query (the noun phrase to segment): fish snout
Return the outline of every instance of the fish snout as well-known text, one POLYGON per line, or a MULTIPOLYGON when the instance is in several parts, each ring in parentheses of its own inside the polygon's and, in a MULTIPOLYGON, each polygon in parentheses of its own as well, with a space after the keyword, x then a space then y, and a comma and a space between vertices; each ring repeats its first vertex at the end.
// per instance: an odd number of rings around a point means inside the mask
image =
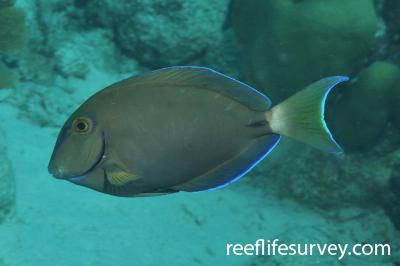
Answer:
POLYGON ((60 179, 67 179, 66 172, 63 167, 58 166, 52 163, 50 163, 48 169, 48 170, 55 178, 60 179))

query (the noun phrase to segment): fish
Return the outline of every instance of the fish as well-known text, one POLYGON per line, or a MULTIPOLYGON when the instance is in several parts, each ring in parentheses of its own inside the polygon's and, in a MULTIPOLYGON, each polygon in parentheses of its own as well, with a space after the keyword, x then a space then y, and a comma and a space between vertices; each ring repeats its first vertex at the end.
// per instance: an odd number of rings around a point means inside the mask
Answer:
POLYGON ((328 93, 338 84, 349 79, 345 76, 334 76, 325 78, 315 82, 275 106, 267 96, 246 84, 206 67, 187 66, 165 68, 149 72, 120 81, 96 93, 87 100, 70 116, 61 129, 49 162, 48 170, 54 177, 110 195, 124 197, 138 197, 164 195, 180 192, 196 192, 213 190, 224 187, 236 181, 246 174, 267 156, 278 144, 282 136, 294 139, 326 152, 339 153, 343 151, 330 132, 324 119, 325 103, 328 93))

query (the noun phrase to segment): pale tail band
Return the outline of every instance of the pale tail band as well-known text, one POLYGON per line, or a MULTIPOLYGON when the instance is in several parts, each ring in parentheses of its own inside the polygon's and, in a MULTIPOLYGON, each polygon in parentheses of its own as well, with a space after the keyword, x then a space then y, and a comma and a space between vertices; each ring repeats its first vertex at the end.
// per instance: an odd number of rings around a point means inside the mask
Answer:
POLYGON ((337 153, 344 152, 334 139, 324 119, 325 106, 326 98, 329 93, 337 84, 348 80, 348 77, 342 76, 335 76, 322 79, 313 83, 304 89, 298 92, 286 100, 272 108, 271 110, 266 112, 266 118, 273 132, 279 134, 286 136, 307 144, 324 151, 337 153))

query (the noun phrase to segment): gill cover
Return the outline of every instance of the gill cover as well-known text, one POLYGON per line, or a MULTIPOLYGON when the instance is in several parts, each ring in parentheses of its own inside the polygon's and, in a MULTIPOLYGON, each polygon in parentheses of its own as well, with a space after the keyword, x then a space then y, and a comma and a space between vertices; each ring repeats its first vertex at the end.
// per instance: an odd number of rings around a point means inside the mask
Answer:
POLYGON ((84 175, 90 171, 101 159, 104 152, 104 141, 102 131, 96 124, 94 120, 86 116, 74 116, 67 121, 60 133, 49 164, 49 170, 55 177, 65 179, 84 175))

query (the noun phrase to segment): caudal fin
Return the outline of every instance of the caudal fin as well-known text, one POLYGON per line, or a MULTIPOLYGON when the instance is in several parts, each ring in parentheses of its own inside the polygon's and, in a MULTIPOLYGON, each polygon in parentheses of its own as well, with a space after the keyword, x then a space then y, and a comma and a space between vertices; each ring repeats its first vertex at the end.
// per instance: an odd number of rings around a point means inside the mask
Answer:
POLYGON ((333 87, 339 83, 348 80, 348 77, 342 76, 335 76, 322 79, 313 83, 301 91, 300 91, 281 103, 272 108, 270 111, 266 112, 266 117, 273 132, 279 134, 292 138, 324 151, 338 153, 343 151, 333 138, 328 128, 324 119, 325 103, 327 96, 333 87))

